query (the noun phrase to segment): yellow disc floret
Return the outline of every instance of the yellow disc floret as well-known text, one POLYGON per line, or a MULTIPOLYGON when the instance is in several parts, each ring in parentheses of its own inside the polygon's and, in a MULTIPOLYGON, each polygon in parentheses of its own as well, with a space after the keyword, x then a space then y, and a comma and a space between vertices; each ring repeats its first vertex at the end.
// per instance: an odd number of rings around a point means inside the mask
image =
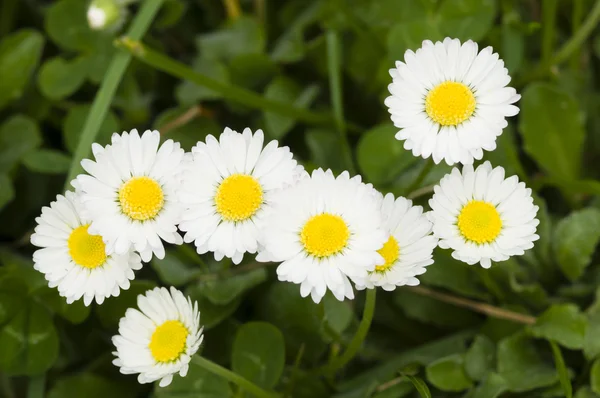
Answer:
POLYGON ((68 239, 69 254, 75 263, 82 267, 93 269, 104 264, 107 258, 105 250, 105 245, 100 235, 89 235, 88 230, 89 224, 76 227, 71 233, 68 239))
POLYGON ((175 320, 169 320, 157 327, 153 333, 149 344, 149 348, 154 359, 158 362, 170 362, 178 359, 185 350, 186 346, 186 342, 189 332, 182 322, 175 320))
POLYGON ((469 87, 462 83, 451 81, 446 81, 433 88, 427 95, 425 103, 426 111, 429 117, 442 126, 455 126, 469 119, 474 112, 476 107, 476 102, 474 94, 469 87))
POLYGON ((502 221, 498 212, 495 206, 487 202, 476 200, 471 200, 463 207, 458 217, 458 227, 461 234, 464 238, 478 244, 491 243, 497 238, 501 231, 502 227, 502 221))
POLYGON ((163 191, 159 183, 150 177, 143 176, 141 177, 134 177, 122 185, 119 191, 119 199, 122 211, 133 220, 144 221, 154 218, 160 212, 164 205, 164 196, 163 191))
POLYGON ((263 193, 262 188, 257 179, 250 175, 238 174, 233 174, 223 180, 219 186, 215 198, 216 209, 223 219, 234 222, 246 220, 254 215, 261 206, 263 199, 263 193))
POLYGON ((384 244, 382 248, 377 251, 384 259, 385 263, 381 265, 376 266, 375 269, 376 272, 384 272, 388 270, 398 259, 400 254, 400 250, 399 245, 397 241, 394 236, 390 235, 388 241, 384 244))
POLYGON ((350 235, 350 231, 345 221, 340 216, 327 213, 323 213, 311 217, 304 225, 300 234, 300 239, 307 253, 315 257, 322 258, 336 254, 342 251, 347 245, 350 235))

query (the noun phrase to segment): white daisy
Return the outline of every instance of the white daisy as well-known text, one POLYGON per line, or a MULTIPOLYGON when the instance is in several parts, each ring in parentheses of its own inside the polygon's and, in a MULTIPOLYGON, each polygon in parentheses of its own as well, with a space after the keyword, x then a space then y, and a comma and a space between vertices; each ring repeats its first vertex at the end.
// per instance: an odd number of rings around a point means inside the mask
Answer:
POLYGON ((176 192, 180 183, 184 151, 179 144, 168 139, 159 147, 160 135, 158 131, 147 131, 140 137, 136 129, 129 134, 125 132, 121 135, 116 134, 112 135, 112 144, 105 147, 96 144, 92 146, 95 161, 84 159, 81 163, 83 167, 90 175, 81 174, 71 183, 79 190, 87 214, 91 220, 90 232, 101 235, 107 246, 107 252, 121 254, 126 252, 132 247, 139 252, 144 261, 149 261, 153 254, 162 259, 165 253, 161 239, 171 244, 182 244, 182 239, 177 230, 177 224, 180 220, 182 209, 176 198, 176 192))
POLYGON ((264 249, 260 249, 256 260, 281 262, 277 270, 279 280, 300 284, 300 293, 304 297, 310 294, 313 300, 318 303, 329 288, 338 300, 353 299, 354 293, 348 278, 363 278, 378 265, 383 264, 385 259, 376 251, 381 248, 387 239, 387 233, 382 229, 381 214, 379 210, 380 196, 371 186, 361 182, 360 176, 350 178, 348 172, 344 172, 336 178, 330 170, 314 170, 311 177, 304 178, 294 186, 280 191, 274 196, 271 209, 265 221, 260 242, 264 249))
POLYGON ((174 374, 178 373, 182 377, 186 376, 191 358, 198 350, 203 338, 197 302, 192 303, 190 297, 186 299, 182 293, 173 287, 169 289, 156 287, 152 290, 147 291, 145 295, 139 295, 137 301, 140 310, 129 308, 119 323, 119 335, 113 336, 112 341, 117 351, 112 353, 117 357, 112 363, 120 368, 120 372, 124 374, 138 374, 138 382, 142 384, 153 382, 160 379, 159 387, 164 387, 170 384, 174 374))
POLYGON ((226 128, 217 141, 211 134, 207 136, 206 143, 200 142, 192 149, 191 160, 188 162, 179 194, 179 200, 185 205, 185 209, 180 229, 187 232, 184 237, 185 242, 194 242, 200 255, 212 250, 217 262, 225 256, 232 259, 235 264, 240 263, 245 252, 253 253, 257 251, 258 234, 262 224, 265 211, 270 205, 273 193, 277 190, 294 183, 303 171, 302 167, 297 165, 288 147, 278 147, 278 141, 271 141, 263 148, 264 133, 258 129, 254 135, 248 127, 241 134, 226 128))
POLYGON ((432 229, 432 224, 428 219, 421 206, 412 206, 412 201, 400 197, 395 200, 393 195, 389 193, 384 198, 381 205, 382 220, 385 230, 389 236, 386 242, 378 252, 385 260, 384 264, 376 266, 374 271, 370 272, 366 278, 354 280, 358 290, 380 286, 385 290, 392 291, 398 286, 408 285, 412 286, 419 285, 419 280, 415 277, 426 272, 426 266, 433 263, 432 255, 434 249, 437 245, 437 239, 431 235, 432 229))
POLYGON ((460 40, 447 38, 442 42, 424 41, 422 47, 415 52, 409 50, 405 52, 404 62, 396 61, 396 68, 389 71, 394 81, 388 87, 391 95, 385 100, 394 125, 401 129, 396 135, 397 140, 405 140, 404 148, 412 151, 414 156, 431 157, 437 164, 443 159, 450 165, 455 163, 472 164, 475 159, 482 159, 483 149, 490 151, 496 148, 496 139, 507 125, 506 117, 516 115, 520 110, 513 104, 521 98, 514 88, 506 87, 511 79, 503 62, 490 46, 478 53, 478 44, 469 40, 461 45, 460 40))
POLYGON ((503 167, 492 168, 490 162, 485 162, 474 171, 472 165, 463 166, 462 175, 456 167, 441 180, 439 185, 434 187, 434 194, 429 203, 433 211, 428 213, 434 225, 434 235, 440 239, 439 247, 453 249, 452 257, 470 264, 480 263, 483 268, 490 268, 492 260, 496 262, 507 260, 511 256, 524 254, 524 251, 533 247, 533 242, 540 238, 535 233, 539 221, 535 218, 539 207, 534 205, 530 189, 514 175, 506 179, 503 167))
POLYGON ((83 297, 86 306, 94 300, 101 305, 105 298, 119 295, 120 289, 128 289, 134 277, 134 270, 139 270, 142 266, 140 257, 132 251, 121 254, 107 255, 101 236, 89 234, 90 220, 83 216, 81 203, 77 195, 67 190, 65 196, 58 195, 57 200, 51 203, 49 207, 43 207, 41 216, 36 219, 37 225, 31 237, 32 244, 41 248, 33 253, 34 268, 44 274, 51 287, 57 287, 60 295, 66 298, 68 304, 83 297))

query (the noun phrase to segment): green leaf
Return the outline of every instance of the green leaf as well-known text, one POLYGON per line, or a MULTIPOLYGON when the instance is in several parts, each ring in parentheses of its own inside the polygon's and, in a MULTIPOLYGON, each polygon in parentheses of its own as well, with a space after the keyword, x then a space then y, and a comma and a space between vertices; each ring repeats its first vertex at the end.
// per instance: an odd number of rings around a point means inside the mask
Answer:
POLYGON ((202 54, 207 57, 224 60, 228 60, 238 55, 251 54, 259 54, 264 52, 266 42, 263 29, 256 19, 246 16, 231 21, 224 29, 217 31, 201 35, 198 39, 198 46, 202 54))
MULTIPOLYGON (((517 24, 513 23, 503 23, 501 35, 502 43, 502 57, 508 70, 510 75, 514 76, 521 68, 525 55, 525 36, 517 24)), ((518 12, 513 11, 514 14, 518 15, 518 12)))
POLYGON ((536 160, 539 165, 551 175, 568 179, 578 179, 580 172, 581 152, 585 134, 580 110, 574 98, 561 88, 548 83, 532 83, 524 90, 520 105, 519 130, 523 137, 525 151, 536 160))
POLYGON ((491 372, 485 378, 481 384, 475 389, 473 393, 469 398, 497 398, 501 396, 507 389, 507 385, 505 380, 497 373, 491 372))
POLYGON ((387 39, 387 48, 389 57, 392 62, 399 59, 402 60, 406 50, 410 49, 414 50, 421 47, 423 40, 430 40, 434 42, 442 39, 443 41, 444 37, 440 30, 439 20, 431 17, 425 17, 425 18, 402 22, 395 24, 389 32, 387 39))
POLYGON ((160 259, 153 257, 150 264, 154 270, 158 273, 160 280, 166 284, 174 286, 181 286, 192 280, 194 277, 198 275, 198 269, 192 267, 177 257, 174 251, 168 249, 164 258, 165 259, 160 259))
POLYGON ((239 306, 242 300, 242 296, 239 296, 225 305, 218 305, 213 303, 205 297, 202 286, 198 285, 189 287, 186 291, 186 294, 194 301, 198 301, 198 306, 202 319, 202 324, 206 330, 213 328, 232 315, 239 306))
POLYGON ((78 398, 82 397, 91 398, 104 398, 108 397, 115 398, 124 398, 131 397, 131 394, 118 383, 109 379, 89 373, 81 373, 73 376, 69 376, 58 380, 47 395, 47 398, 78 398))
POLYGON ((351 305, 347 302, 341 302, 332 295, 327 293, 323 298, 323 303, 324 313, 323 322, 328 324, 333 330, 339 334, 346 330, 351 323, 354 316, 354 313, 351 305))
MULTIPOLYGON (((295 106, 295 107, 304 109, 308 108, 315 99, 319 92, 319 87, 316 85, 311 85, 303 89, 292 79, 284 76, 277 76, 270 82, 265 91, 265 97, 280 102, 285 102, 295 106)), ((273 112, 264 112, 265 122, 265 131, 268 136, 274 139, 280 140, 296 125, 296 120, 273 112)))
POLYGON ((211 280, 203 281, 198 284, 202 289, 202 294, 214 304, 219 305, 223 305, 227 304, 243 294, 245 292, 264 282, 268 276, 265 268, 258 268, 251 271, 211 280))
POLYGON ((310 152, 312 161, 319 167, 326 169, 330 168, 334 171, 340 171, 344 169, 344 164, 340 152, 340 137, 332 129, 308 129, 305 134, 305 140, 310 152))
POLYGON ((10 101, 20 98, 31 76, 39 61, 44 44, 44 38, 39 32, 29 29, 22 29, 7 36, 0 41, 0 77, 0 109, 4 108, 10 101))
POLYGON ((66 50, 86 51, 93 48, 100 34, 91 30, 87 22, 86 15, 88 4, 89 3, 77 0, 60 0, 52 4, 47 11, 45 21, 45 29, 52 40, 60 47, 66 50))
POLYGON ((554 368, 542 359, 531 339, 527 338, 523 333, 518 333, 499 341, 497 353, 497 363, 499 375, 506 381, 507 391, 522 392, 538 388, 550 386, 558 381, 558 377, 554 368))
POLYGON ((137 308, 137 296, 145 294, 148 291, 156 287, 156 283, 152 281, 142 280, 133 280, 129 289, 121 291, 118 297, 108 297, 102 305, 96 307, 96 312, 99 319, 105 328, 113 328, 118 324, 120 319, 124 316, 127 309, 130 308, 137 308))
POLYGON ((422 379, 415 376, 409 375, 404 376, 409 380, 410 380, 413 385, 422 398, 431 398, 432 396, 430 391, 426 384, 422 379))
POLYGON ((220 377, 216 377, 210 372, 191 362, 187 376, 183 377, 175 376, 171 384, 166 387, 159 387, 158 383, 155 383, 154 396, 157 398, 230 398, 234 396, 227 380, 220 377))
POLYGON ((357 148, 357 153, 358 163, 361 170, 367 181, 377 185, 384 184, 389 182, 400 173, 416 162, 417 158, 413 157, 411 152, 404 149, 401 141, 396 140, 395 135, 398 129, 392 125, 386 124, 377 126, 363 134, 357 148))
POLYGON ((596 246, 600 240, 600 210, 593 208, 587 208, 583 210, 573 212, 567 217, 559 221, 554 232, 553 241, 553 246, 556 259, 563 273, 572 281, 581 277, 586 267, 589 265, 596 246))
POLYGON ((28 153, 23 159, 23 164, 31 171, 43 174, 63 174, 67 172, 70 166, 71 160, 69 156, 57 150, 49 149, 40 149, 28 153))
POLYGON ((561 304, 554 305, 537 318, 536 324, 531 327, 531 331, 534 336, 554 341, 570 349, 579 349, 583 347, 584 338, 587 326, 587 320, 576 305, 572 304, 561 304))
POLYGON ((0 174, 0 210, 14 199, 15 194, 12 182, 9 177, 5 174, 0 174))
POLYGON ((519 159, 518 148, 515 138, 516 134, 512 125, 508 125, 503 131, 501 135, 497 137, 496 142, 497 148, 493 151, 484 151, 484 156, 485 160, 489 160, 494 166, 503 166, 505 169, 505 176, 517 175, 521 180, 527 175, 519 159))
POLYGON ((25 303, 25 298, 19 296, 19 291, 15 292, 8 290, 4 290, 7 288, 15 288, 12 284, 12 280, 2 278, 0 281, 0 327, 4 326, 8 322, 20 311, 21 311, 25 303))
POLYGON ((585 386, 581 388, 580 388, 575 395, 575 398, 600 398, 600 395, 597 394, 592 391, 589 386, 585 386))
POLYGON ((39 295, 40 302, 48 307, 53 311, 74 324, 78 324, 84 321, 89 315, 91 310, 91 306, 85 306, 82 300, 77 300, 71 304, 67 304, 66 299, 60 296, 56 288, 48 288, 46 291, 39 295))
POLYGON ((597 337, 600 336, 600 311, 596 311, 588 315, 588 327, 586 331, 584 339, 583 348, 586 358, 590 360, 597 358, 600 354, 600 339, 597 337))
MULTIPOLYGON (((64 138, 66 148, 72 153, 74 153, 77 147, 83 127, 85 121, 91 108, 88 104, 73 106, 68 112, 63 125, 63 140, 64 138)), ((119 132, 119 121, 113 112, 109 110, 100 128, 95 141, 103 146, 109 143, 111 135, 116 132, 119 132)))
MULTIPOLYGON (((221 93, 216 92, 203 86, 197 85, 189 81, 183 81, 175 88, 175 96, 180 104, 189 106, 197 103, 203 100, 219 99, 223 97, 221 93)), ((224 62, 215 58, 201 57, 194 61, 193 68, 194 71, 202 74, 219 82, 226 83, 230 83, 229 72, 224 62)))
POLYGON ((17 114, 5 121, 0 127, 0 172, 4 173, 9 171, 28 153, 41 145, 42 139, 38 126, 34 120, 25 116, 17 114))
POLYGON ((485 37, 493 24, 496 13, 495 0, 444 0, 439 9, 438 14, 440 19, 439 26, 443 35, 461 39, 463 41, 469 39, 478 41, 485 37))
POLYGON ((489 372, 495 368, 495 345, 489 338, 483 335, 477 335, 471 346, 465 355, 464 361, 465 365, 465 371, 470 378, 474 380, 482 380, 489 372))
POLYGON ((46 61, 41 68, 38 77, 38 85, 43 95, 52 100, 58 100, 69 96, 77 91, 83 83, 87 74, 88 66, 87 58, 77 58, 73 61, 69 61, 60 57, 56 57, 46 61))
POLYGON ((549 342, 553 353, 555 363, 559 377, 560 383, 563 389, 566 398, 572 398, 572 387, 569 376, 569 373, 567 369, 560 349, 558 345, 554 341, 550 340, 549 342))
POLYGON ((272 79, 278 72, 278 65, 273 62, 266 54, 242 54, 231 59, 229 68, 232 84, 251 89, 260 89, 272 79))
POLYGON ((0 331, 0 369, 10 375, 34 375, 42 373, 49 369, 58 357, 59 344, 58 337, 51 318, 47 310, 35 302, 28 302, 0 331))
POLYGON ((600 394, 600 360, 596 359, 593 363, 593 364, 590 371, 590 382, 591 388, 594 393, 600 394))
POLYGON ((470 388, 473 384, 473 382, 466 373, 463 364, 463 355, 454 355, 442 358, 432 363, 426 367, 426 375, 429 382, 437 388, 443 391, 462 391, 470 388))
POLYGON ((274 325, 264 322, 251 322, 245 324, 238 330, 233 344, 232 361, 232 370, 240 375, 262 387, 269 389, 275 386, 282 374, 285 363, 285 345, 282 333, 274 325))
POLYGON ((178 108, 172 108, 164 111, 157 117, 154 123, 154 128, 162 132, 166 127, 170 129, 164 133, 165 139, 169 138, 181 144, 182 148, 188 151, 200 141, 204 141, 207 135, 211 134, 218 137, 222 131, 222 127, 213 119, 203 115, 199 111, 198 115, 184 123, 178 125, 172 124, 186 112, 190 112, 190 109, 178 108))

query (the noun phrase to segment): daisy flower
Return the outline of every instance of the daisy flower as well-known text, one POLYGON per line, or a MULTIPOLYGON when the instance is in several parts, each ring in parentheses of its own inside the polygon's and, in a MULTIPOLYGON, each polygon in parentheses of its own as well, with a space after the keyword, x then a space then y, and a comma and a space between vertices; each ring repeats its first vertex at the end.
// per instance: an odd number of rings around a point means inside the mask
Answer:
POLYGON ((173 287, 169 289, 156 287, 152 290, 147 291, 145 295, 138 295, 137 303, 140 310, 129 308, 119 323, 119 335, 113 336, 112 341, 116 348, 113 364, 119 367, 122 374, 138 374, 138 382, 142 384, 153 382, 160 379, 159 387, 164 387, 170 384, 174 374, 178 373, 182 377, 186 376, 191 358, 198 350, 203 338, 197 302, 192 303, 191 299, 184 297, 183 293, 173 287))
POLYGON ((496 262, 507 260, 510 256, 523 255, 524 251, 533 247, 533 242, 540 238, 535 233, 539 221, 535 218, 539 207, 534 205, 530 189, 514 175, 506 179, 503 167, 492 168, 490 162, 486 162, 475 169, 469 165, 464 166, 462 172, 455 168, 441 180, 439 185, 434 187, 434 195, 429 202, 432 212, 428 213, 434 225, 433 229, 434 235, 440 239, 439 247, 453 250, 452 256, 456 259, 471 264, 480 263, 483 268, 490 268, 492 260, 496 262))
POLYGON ((302 297, 310 295, 317 304, 329 289, 338 300, 353 299, 354 293, 348 278, 363 278, 378 265, 384 264, 385 260, 378 252, 388 237, 382 227, 380 205, 380 195, 371 186, 361 182, 360 176, 350 178, 348 172, 344 172, 336 178, 330 170, 318 169, 292 187, 282 190, 275 195, 261 235, 261 249, 257 257, 257 261, 268 261, 281 262, 277 269, 278 280, 299 284, 302 297))
POLYGON ((389 71, 394 81, 388 87, 391 95, 385 100, 393 122, 400 130, 396 135, 397 140, 405 140, 404 148, 412 151, 414 156, 432 157, 436 164, 444 160, 450 165, 455 163, 472 164, 475 159, 482 159, 484 149, 490 151, 496 148, 496 139, 507 125, 506 117, 516 115, 520 110, 514 105, 520 98, 515 89, 507 86, 511 79, 503 62, 490 46, 478 52, 478 44, 469 40, 461 45, 460 40, 447 38, 442 42, 424 41, 422 47, 415 52, 409 50, 405 52, 404 62, 396 61, 396 68, 389 71))
POLYGON ((60 295, 66 298, 68 304, 83 298, 86 307, 94 300, 101 305, 105 298, 119 295, 120 289, 128 289, 134 277, 134 270, 139 270, 142 266, 140 257, 131 251, 120 254, 107 255, 102 238, 89 232, 90 220, 83 215, 81 202, 76 194, 67 191, 64 196, 58 195, 56 201, 52 202, 49 207, 43 207, 41 216, 36 219, 37 225, 31 237, 31 244, 41 248, 33 253, 34 268, 43 273, 51 288, 57 287, 60 295))
POLYGON ((184 238, 185 242, 194 242, 198 253, 214 252, 215 259, 219 261, 225 256, 232 259, 235 264, 239 264, 245 252, 256 253, 258 234, 263 221, 265 210, 270 206, 274 192, 293 183, 303 171, 302 167, 297 165, 288 147, 278 147, 278 141, 271 141, 263 148, 264 135, 260 129, 253 134, 247 127, 241 135, 227 127, 217 140, 213 135, 208 135, 205 142, 199 142, 192 150, 191 159, 187 164, 178 198, 185 207, 180 229, 186 232, 184 238))
POLYGON ((388 234, 388 239, 378 253, 385 259, 385 263, 376 266, 374 271, 370 272, 367 277, 361 280, 355 280, 357 289, 373 288, 379 286, 388 291, 392 291, 398 286, 408 285, 412 286, 419 285, 419 280, 415 277, 426 272, 426 266, 433 263, 432 255, 434 249, 437 245, 437 239, 431 235, 432 229, 432 224, 424 213, 422 206, 412 206, 412 201, 400 197, 395 200, 393 194, 389 193, 384 198, 381 205, 381 211, 384 229, 388 234))
POLYGON ((176 191, 179 187, 184 151, 179 144, 168 139, 159 147, 160 135, 158 131, 147 131, 140 137, 136 129, 129 133, 117 134, 112 135, 112 144, 105 147, 96 144, 92 147, 95 161, 84 159, 80 164, 90 175, 81 174, 71 183, 80 193, 85 210, 91 220, 90 233, 101 235, 107 246, 107 252, 121 254, 128 252, 132 247, 139 252, 144 261, 149 261, 153 254, 162 259, 165 253, 161 239, 171 244, 182 244, 182 239, 176 229, 181 216, 181 207, 176 198, 176 191))

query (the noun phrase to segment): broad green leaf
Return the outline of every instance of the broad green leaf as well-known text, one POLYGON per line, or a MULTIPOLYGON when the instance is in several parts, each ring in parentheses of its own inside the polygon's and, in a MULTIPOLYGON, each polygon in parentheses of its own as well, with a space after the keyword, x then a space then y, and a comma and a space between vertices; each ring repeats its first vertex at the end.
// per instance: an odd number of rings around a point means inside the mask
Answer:
POLYGON ((172 139, 181 144, 184 149, 188 151, 200 141, 204 141, 207 135, 211 134, 218 137, 222 131, 222 127, 213 119, 202 114, 202 108, 198 108, 198 114, 187 120, 182 119, 187 112, 191 109, 177 108, 172 108, 164 111, 157 117, 154 123, 154 128, 160 131, 165 139, 172 139))
MULTIPOLYGON (((502 43, 502 57, 508 70, 510 75, 513 76, 521 69, 525 55, 525 36, 523 32, 516 23, 503 23, 501 35, 502 43)), ((518 13, 513 10, 512 12, 518 16, 518 13)))
POLYGON ((81 373, 73 376, 69 376, 58 380, 49 392, 46 398, 78 398, 82 397, 89 398, 104 398, 108 397, 115 398, 128 398, 132 395, 118 383, 110 379, 89 373, 81 373))
POLYGON ((600 239, 600 210, 593 208, 586 208, 586 209, 573 212, 570 215, 558 222, 554 232, 553 241, 553 246, 556 259, 563 273, 571 280, 575 280, 581 277, 586 267, 590 264, 592 256, 600 239))
POLYGON ((17 114, 5 121, 0 127, 0 172, 8 172, 16 164, 28 153, 41 145, 42 139, 38 126, 34 120, 26 116, 17 114))
POLYGON ((223 305, 227 304, 243 294, 245 292, 264 282, 267 277, 267 273, 264 267, 247 272, 221 277, 216 279, 203 281, 198 284, 202 289, 202 293, 208 300, 217 305, 223 305))
POLYGON ((186 291, 186 295, 190 297, 193 301, 197 301, 199 310, 201 314, 201 322, 205 329, 211 329, 232 315, 239 306, 242 300, 241 295, 224 305, 218 305, 213 303, 205 297, 202 286, 198 285, 194 285, 189 287, 186 291))
POLYGON ((176 252, 168 249, 164 259, 159 259, 155 257, 151 260, 150 264, 152 267, 158 274, 161 280, 166 284, 174 286, 180 286, 185 284, 190 281, 199 274, 199 267, 194 268, 188 261, 185 261, 176 256, 176 252))
POLYGON ((424 17, 426 18, 412 20, 398 23, 391 28, 387 37, 387 45, 388 55, 391 62, 398 60, 403 60, 405 51, 410 49, 415 50, 421 47, 423 40, 430 40, 434 42, 439 40, 443 40, 444 37, 440 30, 440 20, 432 17, 424 17))
POLYGON ((559 304, 551 307, 537 318, 536 324, 531 327, 531 331, 534 336, 554 341, 570 349, 578 349, 582 348, 587 327, 587 320, 576 305, 572 304, 559 304))
POLYGON ((367 25, 377 28, 388 28, 399 22, 405 22, 425 17, 434 5, 433 2, 421 1, 413 1, 399 2, 396 0, 384 0, 376 1, 364 0, 353 9, 358 17, 364 20, 367 25))
MULTIPOLYGON (((275 61, 281 63, 286 63, 297 62, 303 58, 306 50, 304 40, 304 31, 308 26, 317 21, 320 16, 323 4, 320 0, 315 2, 303 4, 295 3, 304 8, 300 10, 292 10, 292 12, 294 20, 287 24, 288 28, 275 42, 271 54, 271 58, 275 61)), ((289 8, 295 7, 293 3, 287 3, 289 8)))
POLYGON ((265 36, 261 25, 253 18, 245 16, 236 19, 220 30, 201 35, 198 39, 198 47, 203 55, 207 57, 225 60, 229 60, 235 56, 247 54, 259 54, 264 52, 265 46, 265 36))
POLYGON ((591 390, 589 386, 585 386, 581 388, 580 388, 575 395, 575 398, 600 398, 600 395, 595 393, 591 390))
POLYGON ((24 303, 25 298, 19 296, 18 292, 11 291, 4 289, 10 288, 14 288, 14 286, 10 286, 12 281, 12 280, 2 278, 0 281, 0 328, 5 324, 11 320, 24 306, 25 302, 24 303))
MULTIPOLYGON (((279 102, 291 104, 298 108, 303 109, 307 108, 315 99, 319 91, 318 85, 312 85, 305 88, 300 87, 293 79, 283 76, 277 76, 270 82, 265 91, 265 97, 279 102)), ((296 120, 273 112, 264 112, 265 124, 265 132, 268 137, 280 140, 294 127, 296 120)))
POLYGON ((552 385, 558 381, 558 376, 553 366, 547 362, 541 357, 531 339, 527 338, 523 333, 518 333, 499 341, 497 353, 497 358, 498 374, 506 381, 507 391, 522 392, 537 388, 546 387, 552 385))
POLYGON ((583 348, 586 358, 590 360, 597 358, 600 354, 600 338, 597 336, 600 336, 600 311, 596 311, 588 314, 588 327, 587 327, 584 339, 583 348))
POLYGON ((0 174, 0 210, 14 199, 15 194, 12 182, 9 177, 5 174, 0 174))
POLYGON ((285 345, 282 333, 274 325, 264 322, 251 322, 243 325, 238 331, 233 344, 232 361, 232 370, 240 375, 264 388, 268 389, 274 387, 277 383, 282 374, 285 363, 285 345))
POLYGON ((507 389, 507 385, 505 380, 498 373, 490 372, 474 391, 473 394, 468 398, 499 398, 507 389))
POLYGON ((474 380, 482 380, 489 372, 495 368, 495 351, 496 349, 494 343, 487 337, 483 335, 478 335, 465 355, 464 362, 465 371, 470 378, 474 380))
POLYGON ((155 383, 154 397, 158 398, 233 398, 233 392, 227 380, 223 378, 218 377, 197 365, 192 361, 190 365, 189 371, 186 377, 175 376, 171 384, 166 387, 159 387, 158 383, 155 383))
POLYGON ((43 95, 52 100, 58 100, 69 96, 77 91, 84 82, 88 68, 88 63, 86 58, 77 58, 71 61, 66 60, 60 57, 56 57, 46 61, 41 68, 38 77, 38 85, 43 95))
POLYGON ((51 318, 47 310, 39 304, 30 301, 26 304, 20 310, 0 331, 0 370, 11 375, 34 375, 42 373, 49 369, 58 357, 59 345, 58 337, 51 318))
POLYGON ((549 83, 532 83, 525 89, 520 103, 519 130, 523 137, 525 151, 536 160, 539 165, 551 175, 568 179, 577 179, 580 173, 581 151, 585 135, 580 109, 574 98, 562 89, 549 83))
POLYGON ((133 280, 129 289, 121 291, 118 297, 108 297, 102 305, 96 307, 96 314, 103 325, 107 328, 113 328, 118 324, 120 319, 125 316, 125 313, 128 308, 137 308, 137 299, 138 295, 142 295, 156 286, 156 283, 152 281, 142 280, 133 280))
POLYGON ((354 316, 352 306, 347 302, 341 302, 332 295, 327 293, 323 298, 324 314, 323 322, 329 324, 327 325, 340 335, 350 324, 354 316))
MULTIPOLYGON (((90 110, 91 106, 87 104, 75 106, 69 110, 63 124, 63 140, 64 138, 66 148, 72 153, 74 152, 77 147, 84 124, 90 110)), ((112 111, 109 111, 100 128, 97 136, 95 142, 104 145, 109 144, 112 133, 120 133, 119 128, 120 128, 118 119, 112 111)))
POLYGON ((66 50, 87 51, 93 48, 100 34, 91 30, 87 22, 86 15, 88 4, 89 3, 77 0, 60 0, 52 4, 47 11, 45 21, 45 29, 52 41, 62 48, 66 50))
POLYGON ((71 158, 61 151, 50 149, 39 149, 25 155, 23 159, 23 164, 31 171, 43 174, 62 174, 67 172, 70 166, 71 158))
POLYGON ((448 36, 466 41, 468 39, 478 41, 485 37, 493 24, 496 13, 496 2, 493 0, 444 0, 439 8, 438 13, 440 21, 439 24, 440 30, 444 36, 448 36))
POLYGON ((357 153, 358 163, 366 181, 370 182, 377 185, 388 183, 407 168, 416 162, 417 158, 413 157, 411 152, 404 149, 402 142, 395 139, 395 134, 399 130, 392 125, 385 124, 376 127, 363 134, 357 148, 357 153))
POLYGON ((426 384, 422 379, 415 376, 409 375, 404 376, 411 382, 419 394, 421 398, 432 398, 431 392, 430 391, 426 384))
POLYGON ((44 44, 44 38, 40 33, 34 30, 26 29, 22 29, 7 36, 0 41, 0 85, 0 109, 4 108, 10 101, 20 98, 31 76, 39 61, 44 44))
POLYGON ((239 86, 254 90, 262 89, 279 71, 278 66, 265 54, 241 54, 230 60, 229 69, 231 80, 233 84, 239 86))
POLYGON ((590 382, 591 388, 594 393, 600 394, 600 360, 596 359, 593 363, 593 364, 590 371, 590 382))
POLYGON ((558 345, 554 341, 550 340, 549 342, 553 353, 555 365, 559 376, 560 383, 563 389, 566 398, 572 398, 573 394, 572 391, 572 387, 569 376, 569 373, 567 369, 560 349, 558 345))
POLYGON ((84 321, 89 315, 91 310, 91 306, 85 306, 82 300, 78 300, 71 304, 67 304, 66 299, 60 296, 56 288, 49 288, 39 295, 40 302, 48 307, 53 311, 74 324, 78 324, 84 321))
POLYGON ((466 373, 464 367, 464 360, 462 355, 453 355, 437 360, 426 367, 427 380, 437 388, 443 391, 462 391, 470 388, 473 384, 473 382, 466 373))
POLYGON ((311 159, 315 164, 324 169, 331 168, 335 173, 344 170, 343 160, 339 149, 341 144, 339 135, 333 129, 308 129, 305 134, 305 141, 310 151, 311 159))

